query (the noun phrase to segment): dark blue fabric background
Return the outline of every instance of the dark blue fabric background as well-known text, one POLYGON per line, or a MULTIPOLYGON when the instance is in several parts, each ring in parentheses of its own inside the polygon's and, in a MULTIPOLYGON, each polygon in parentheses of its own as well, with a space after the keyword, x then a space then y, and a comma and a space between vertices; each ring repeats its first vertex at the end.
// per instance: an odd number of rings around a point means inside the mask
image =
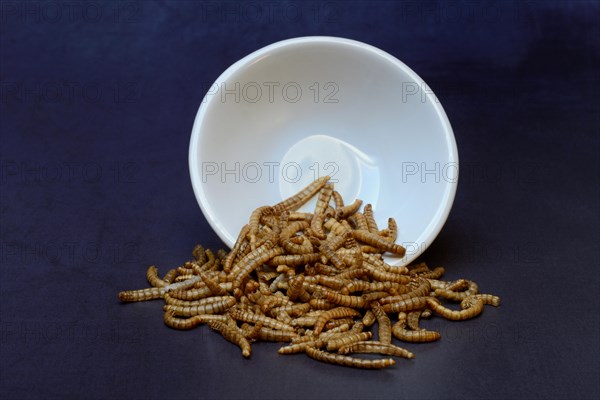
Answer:
POLYGON ((1 317, 0 398, 46 398, 213 399, 272 398, 599 398, 599 335, 599 104, 600 4, 592 1, 503 2, 335 1, 324 2, 60 1, 2 1, 0 39, 1 126, 0 213, 1 317), (484 291, 501 295, 504 304, 499 309, 487 308, 479 318, 458 324, 435 322, 424 323, 441 331, 443 339, 437 343, 409 346, 418 357, 384 371, 362 371, 316 363, 303 356, 278 357, 276 344, 256 344, 251 360, 243 360, 238 349, 204 327, 184 333, 163 326, 160 302, 120 305, 115 295, 119 290, 145 287, 145 267, 156 263, 162 272, 188 259, 193 245, 200 242, 215 249, 222 245, 199 211, 189 180, 187 154, 192 123, 207 86, 234 61, 274 41, 305 35, 331 35, 359 40, 383 49, 409 65, 437 92, 453 126, 461 158, 461 177, 454 208, 442 233, 422 258, 431 264, 446 266, 447 278, 472 277, 484 291))

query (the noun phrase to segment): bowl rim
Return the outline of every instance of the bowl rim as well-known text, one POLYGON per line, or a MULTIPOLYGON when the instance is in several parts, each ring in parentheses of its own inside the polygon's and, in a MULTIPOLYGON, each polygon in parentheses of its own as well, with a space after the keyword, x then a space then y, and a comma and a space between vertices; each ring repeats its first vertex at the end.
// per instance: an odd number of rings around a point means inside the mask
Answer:
MULTIPOLYGON (((433 90, 427 90, 425 94, 432 104, 442 124, 449 149, 449 162, 455 163, 457 167, 456 181, 446 185, 442 201, 443 207, 438 208, 438 217, 433 216, 431 221, 419 238, 413 238, 419 249, 411 256, 393 261, 393 265, 405 265, 419 257, 434 242, 447 220, 453 204, 458 186, 459 170, 459 162, 457 145, 452 127, 440 101, 436 99, 433 90)), ((400 60, 388 53, 374 46, 356 40, 332 36, 303 36, 283 40, 270 44, 251 53, 230 65, 215 81, 215 83, 224 82, 245 66, 273 51, 293 45, 311 43, 326 43, 357 47, 371 52, 391 62, 416 82, 425 82, 421 77, 400 60)), ((229 240, 224 233, 225 229, 215 215, 212 215, 206 207, 208 200, 205 195, 200 174, 197 168, 199 155, 197 150, 201 135, 201 126, 213 98, 208 98, 206 93, 200 105, 193 124, 189 147, 188 157, 190 177, 196 199, 204 216, 209 223, 213 230, 230 249, 234 242, 229 240)))

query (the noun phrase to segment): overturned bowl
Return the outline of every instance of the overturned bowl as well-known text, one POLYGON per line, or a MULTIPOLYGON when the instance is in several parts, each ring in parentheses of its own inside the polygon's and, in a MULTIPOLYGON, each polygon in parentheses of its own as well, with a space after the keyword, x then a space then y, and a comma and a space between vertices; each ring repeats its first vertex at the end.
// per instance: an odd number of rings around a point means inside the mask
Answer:
MULTIPOLYGON (((388 217, 394 217, 399 225, 397 242, 407 249, 403 258, 386 257, 392 265, 405 265, 417 258, 435 239, 448 217, 454 198, 458 181, 458 154, 452 128, 441 105, 433 92, 417 74, 390 54, 364 43, 335 37, 302 37, 275 43, 254 52, 229 67, 207 91, 194 122, 189 151, 189 166, 195 196, 205 217, 222 240, 231 247, 253 210, 259 206, 274 204, 295 193, 318 177, 327 175, 348 204, 356 198, 372 204, 377 224, 386 227, 388 217)), ((300 209, 310 211, 314 206, 314 199, 300 209)))

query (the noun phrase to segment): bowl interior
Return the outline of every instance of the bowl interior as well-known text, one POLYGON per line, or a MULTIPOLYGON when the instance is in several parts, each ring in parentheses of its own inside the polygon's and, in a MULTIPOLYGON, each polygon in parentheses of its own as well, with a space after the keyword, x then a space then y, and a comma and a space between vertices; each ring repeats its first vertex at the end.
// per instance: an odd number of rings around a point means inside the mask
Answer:
MULTIPOLYGON (((348 204, 357 197, 373 205, 376 219, 381 228, 387 226, 387 217, 395 217, 399 227, 398 242, 408 248, 405 258, 387 260, 398 265, 408 263, 420 255, 435 238, 445 221, 452 205, 458 178, 458 155, 451 127, 441 106, 433 93, 413 71, 392 56, 369 45, 345 39, 324 37, 309 37, 288 40, 265 47, 237 62, 222 74, 209 90, 200 107, 193 129, 190 147, 190 171, 196 197, 206 218, 224 242, 231 246, 251 213, 257 206, 273 204, 294 193, 319 176, 330 175, 336 187, 348 204)), ((311 210, 315 201, 304 206, 303 210, 311 210)))

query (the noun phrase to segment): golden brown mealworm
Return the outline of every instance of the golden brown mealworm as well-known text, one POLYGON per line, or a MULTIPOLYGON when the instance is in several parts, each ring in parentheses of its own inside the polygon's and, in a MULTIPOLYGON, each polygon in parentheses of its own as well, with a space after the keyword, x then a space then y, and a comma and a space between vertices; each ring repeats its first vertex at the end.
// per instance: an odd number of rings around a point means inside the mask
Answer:
POLYGON ((206 286, 211 292, 212 295, 217 296, 223 296, 228 294, 228 292, 220 286, 221 285, 217 282, 208 277, 209 276, 205 273, 201 272, 198 274, 203 282, 206 286))
POLYGON ((328 176, 324 176, 314 181, 303 189, 294 195, 280 202, 273 206, 273 210, 276 215, 284 211, 293 211, 300 207, 316 194, 327 182, 331 178, 328 176))
POLYGON ((392 333, 391 330, 391 322, 389 318, 381 306, 376 302, 371 303, 371 308, 377 320, 378 324, 378 331, 379 341, 386 344, 391 344, 392 333))
POLYGON ((263 215, 271 215, 274 211, 272 207, 268 206, 261 206, 254 210, 251 215, 249 220, 249 224, 250 230, 249 228, 248 238, 250 241, 251 248, 254 250, 256 248, 255 246, 259 232, 260 220, 263 215))
POLYGON ((368 331, 369 332, 364 332, 356 333, 352 332, 336 338, 327 341, 327 351, 336 351, 341 347, 349 345, 356 342, 370 340, 373 336, 372 332, 368 331))
POLYGON ((321 347, 324 345, 324 341, 319 339, 314 338, 310 341, 304 342, 291 344, 280 348, 277 353, 284 355, 295 354, 305 352, 307 348, 321 347))
POLYGON ((363 209, 363 214, 367 222, 368 230, 370 232, 376 234, 378 233, 379 229, 375 220, 374 217, 372 206, 371 204, 365 204, 364 208, 363 209))
POLYGON ((314 326, 314 330, 315 334, 319 334, 323 329, 325 325, 330 319, 334 319, 348 317, 353 317, 361 315, 358 311, 351 308, 345 307, 337 307, 330 310, 325 311, 319 316, 315 322, 314 326))
POLYGON ((439 332, 422 329, 415 331, 410 331, 406 329, 406 313, 400 313, 398 322, 393 325, 392 330, 392 334, 399 340, 407 342, 430 342, 434 341, 439 340, 441 336, 439 332))
POLYGON ((428 280, 424 279, 418 280, 419 286, 415 289, 407 293, 399 295, 387 297, 380 299, 380 303, 384 305, 386 304, 395 303, 412 298, 428 296, 431 290, 431 286, 428 280))
POLYGON ((364 230, 353 230, 352 234, 354 238, 378 249, 396 254, 400 256, 404 256, 406 249, 400 245, 390 242, 381 237, 377 234, 364 230))
POLYGON ((198 244, 193 248, 192 253, 192 255, 196 261, 200 264, 202 264, 207 261, 206 260, 205 250, 203 246, 199 244, 198 244))
POLYGON ((298 275, 293 277, 288 280, 288 289, 286 293, 290 300, 294 301, 294 300, 298 299, 304 303, 310 301, 311 295, 307 293, 303 286, 304 282, 304 275, 298 275))
POLYGON ((395 243, 397 238, 398 230, 397 224, 394 218, 390 217, 388 220, 388 229, 389 235, 388 240, 393 243, 395 243))
POLYGON ((303 212, 299 212, 291 211, 293 212, 289 212, 289 215, 288 220, 291 221, 303 220, 307 221, 311 221, 313 217, 313 213, 303 212))
POLYGON ((250 226, 246 224, 242 228, 231 250, 228 254, 223 261, 223 270, 227 273, 229 273, 236 256, 239 252, 243 243, 245 242, 250 230, 250 226))
POLYGON ((383 343, 379 341, 360 341, 339 348, 337 353, 344 355, 349 354, 360 353, 377 354, 395 356, 411 359, 415 357, 413 353, 406 349, 392 344, 383 343))
POLYGON ((320 191, 317 200, 310 227, 316 237, 323 240, 326 236, 323 231, 323 227, 324 213, 327 208, 331 198, 333 189, 333 185, 327 183, 320 191))
POLYGON ((401 311, 403 312, 415 310, 419 310, 425 308, 428 304, 428 300, 431 297, 415 297, 403 300, 393 303, 386 304, 381 307, 387 313, 397 313, 401 311))
POLYGON ((344 269, 345 265, 337 255, 335 252, 338 249, 343 245, 347 234, 344 234, 340 236, 334 236, 330 238, 325 241, 320 245, 319 249, 322 255, 321 262, 325 264, 329 261, 338 269, 344 269))
POLYGON ((313 253, 314 249, 312 243, 304 236, 297 236, 287 240, 282 243, 282 246, 286 253, 291 254, 306 254, 313 253), (300 241, 300 244, 295 242, 300 241))
POLYGON ((225 339, 239 346, 242 351, 242 355, 247 358, 251 356, 251 346, 247 339, 244 336, 240 329, 236 327, 235 328, 228 324, 220 321, 210 321, 206 324, 212 329, 219 332, 225 339))
POLYGON ((369 327, 373 325, 376 320, 376 319, 375 315, 372 310, 367 310, 364 315, 362 321, 363 324, 367 327, 369 327))
POLYGON ((393 282, 401 284, 405 284, 410 281, 410 277, 408 276, 390 272, 380 269, 376 267, 364 260, 363 265, 361 269, 365 270, 367 272, 368 276, 377 281, 386 281, 393 282))
POLYGON ((407 314, 406 321, 407 325, 411 330, 416 331, 420 330, 419 323, 419 319, 422 312, 423 311, 420 310, 416 311, 412 311, 407 314))
POLYGON ((393 266, 386 263, 382 260, 380 254, 371 254, 367 253, 363 255, 365 261, 378 268, 388 272, 399 274, 408 274, 408 268, 403 266, 393 266))
POLYGON ((359 368, 372 369, 379 369, 395 365, 395 361, 392 359, 374 359, 376 360, 363 359, 336 354, 329 353, 310 346, 307 346, 305 350, 306 354, 311 358, 320 361, 332 364, 359 368))
POLYGON ((473 281, 465 280, 468 286, 467 290, 463 291, 456 292, 452 290, 446 289, 436 289, 434 292, 437 296, 445 298, 452 301, 461 301, 470 296, 474 295, 478 293, 478 288, 477 284, 473 281))
POLYGON ((334 200, 335 208, 338 209, 342 207, 344 207, 344 201, 342 197, 339 192, 338 192, 334 190, 333 189, 332 196, 334 200))
POLYGON ((445 273, 445 269, 442 267, 435 267, 434 270, 426 272, 420 273, 417 275, 422 278, 433 279, 439 279, 445 273))
POLYGON ((323 275, 315 275, 313 276, 309 276, 305 278, 305 281, 309 283, 313 283, 322 285, 332 289, 337 290, 341 289, 348 282, 345 280, 339 279, 335 277, 323 275))
POLYGON ((315 298, 323 298, 334 304, 347 307, 357 308, 361 308, 365 307, 365 299, 361 296, 357 296, 343 295, 338 292, 327 290, 325 291, 321 291, 314 293, 315 298))
POLYGON ((172 283, 178 274, 177 269, 171 269, 164 275, 165 276, 161 279, 168 284, 172 283))
POLYGON ((279 306, 281 307, 272 308, 270 311, 271 316, 276 315, 281 311, 285 311, 287 313, 292 317, 296 318, 301 316, 305 314, 310 310, 311 306, 309 303, 293 304, 289 302, 289 305, 279 306))
POLYGON ((137 290, 125 291, 119 292, 118 297, 120 301, 125 302, 134 302, 150 300, 162 298, 165 292, 163 288, 156 288, 152 287, 154 288, 149 288, 137 290))
POLYGON ((330 218, 324 223, 324 227, 334 233, 335 235, 340 236, 344 235, 346 232, 350 232, 350 230, 345 226, 336 220, 332 218, 330 218))
POLYGON ((482 300, 472 297, 465 298, 461 303, 461 310, 452 310, 442 305, 438 299, 429 297, 428 300, 428 305, 433 311, 447 319, 455 321, 473 318, 481 313, 484 305, 482 300))
POLYGON ((369 229, 367 221, 363 213, 359 212, 355 212, 349 219, 353 224, 355 229, 363 230, 367 230, 369 229))
POLYGON ((153 265, 147 269, 146 277, 149 284, 154 287, 163 287, 167 285, 168 283, 159 278, 158 273, 158 269, 153 265))
POLYGON ((304 230, 310 226, 310 223, 307 221, 295 221, 288 224, 285 228, 281 230, 279 237, 280 243, 287 241, 299 232, 304 230))
POLYGON ((355 319, 351 318, 341 318, 339 319, 332 319, 327 322, 324 327, 322 332, 328 332, 341 326, 347 325, 349 326, 353 325, 355 319))
POLYGON ((488 294, 475 294, 477 295, 472 295, 473 298, 481 300, 484 304, 491 305, 496 307, 500 305, 500 297, 494 295, 488 294))
POLYGON ((164 321, 166 325, 172 328, 182 330, 188 330, 193 328, 201 324, 206 323, 210 321, 219 321, 226 322, 228 319, 228 317, 223 315, 210 315, 206 314, 200 315, 196 315, 189 318, 179 318, 175 317, 173 312, 167 311, 164 315, 164 321))
POLYGON ((268 296, 262 304, 261 307, 262 312, 266 314, 267 313, 272 309, 276 307, 278 307, 289 304, 292 304, 291 300, 286 296, 268 296))
POLYGON ((336 206, 336 215, 335 215, 337 219, 345 219, 351 216, 357 212, 362 204, 362 200, 358 199, 357 198, 354 202, 346 206, 341 207, 337 208, 336 206))
POLYGON ((201 314, 218 314, 223 312, 235 305, 236 299, 231 296, 223 296, 220 300, 208 302, 203 304, 199 304, 192 306, 186 306, 182 307, 168 304, 163 307, 165 311, 174 313, 174 315, 188 317, 201 314))
POLYGON ((252 271, 274 257, 282 254, 283 250, 279 247, 271 248, 271 242, 267 242, 265 245, 260 247, 259 249, 263 249, 263 252, 259 252, 256 254, 256 258, 251 259, 246 263, 240 266, 240 270, 235 276, 233 280, 233 287, 234 295, 242 295, 237 293, 236 293, 242 282, 252 271))
POLYGON ((282 255, 274 257, 268 263, 269 265, 274 266, 284 265, 290 267, 295 267, 300 265, 311 264, 319 260, 322 254, 319 253, 311 253, 307 254, 282 255))
POLYGON ((272 318, 236 308, 229 309, 229 315, 236 320, 241 321, 257 324, 261 320, 264 326, 270 328, 278 330, 289 331, 294 331, 294 328, 291 326, 282 322, 272 318))
POLYGON ((332 308, 336 307, 336 304, 332 303, 325 299, 318 299, 314 298, 310 300, 309 304, 312 309, 319 310, 328 310, 332 308))
POLYGON ((181 282, 194 278, 195 275, 193 274, 187 274, 183 275, 179 275, 175 278, 175 282, 181 282))

